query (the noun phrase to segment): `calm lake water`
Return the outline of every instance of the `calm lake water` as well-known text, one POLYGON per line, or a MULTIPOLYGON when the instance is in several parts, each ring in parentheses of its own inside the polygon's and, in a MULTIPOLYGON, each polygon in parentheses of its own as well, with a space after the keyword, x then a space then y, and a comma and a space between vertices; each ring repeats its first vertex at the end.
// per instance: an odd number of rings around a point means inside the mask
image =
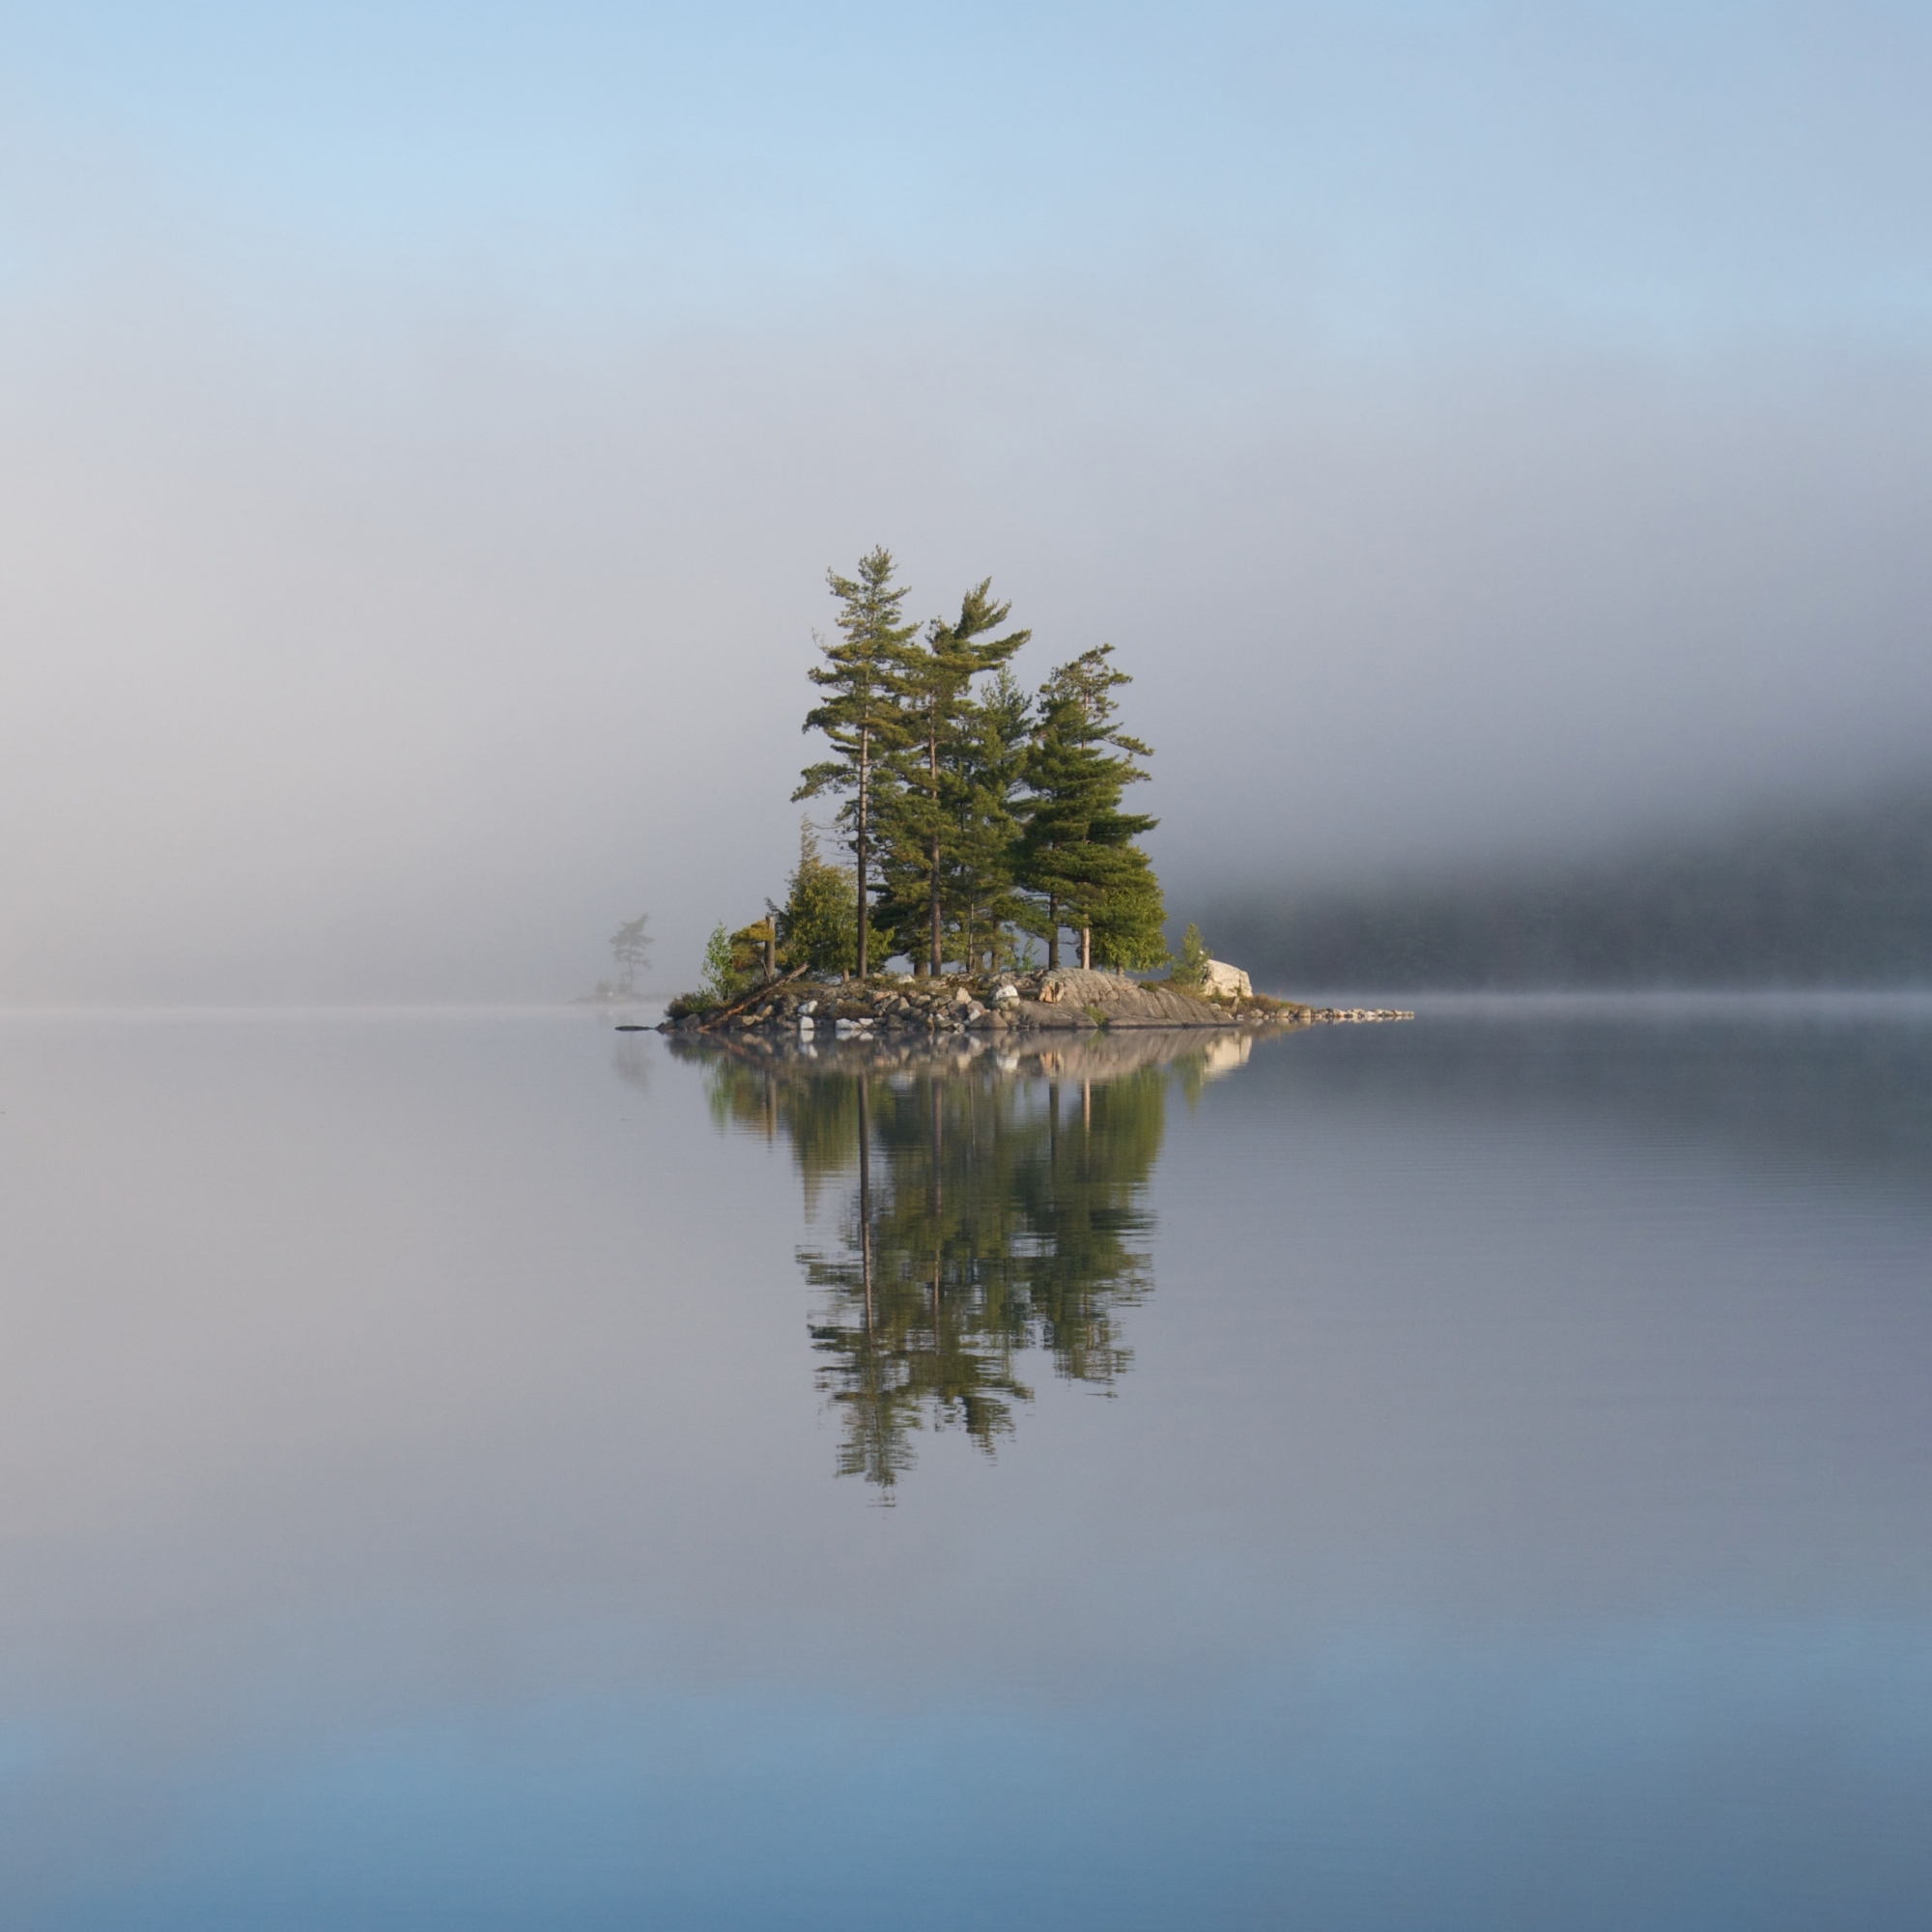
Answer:
POLYGON ((43 1927, 1520 1928, 1925 1927, 1932 1908, 1932 1002, 1424 1002, 1413 1025, 1321 1029, 1235 1049, 1120 1036, 1041 1063, 697 1053, 582 1014, 21 1016, 0 1022, 0 1923, 43 1927))

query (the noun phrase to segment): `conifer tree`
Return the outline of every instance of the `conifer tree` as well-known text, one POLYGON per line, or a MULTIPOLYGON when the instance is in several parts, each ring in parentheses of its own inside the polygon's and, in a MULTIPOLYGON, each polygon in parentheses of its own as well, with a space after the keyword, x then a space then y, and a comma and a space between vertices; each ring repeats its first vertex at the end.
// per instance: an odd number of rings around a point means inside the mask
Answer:
POLYGON ((970 964, 981 949, 994 952, 994 967, 1010 962, 1009 927, 1023 924, 1028 907, 1015 889, 1015 871, 1033 720, 1031 699, 1003 666, 980 699, 973 704, 964 722, 952 837, 953 864, 945 882, 948 914, 959 936, 959 955, 970 964))
POLYGON ((1174 984, 1196 990, 1204 985, 1210 957, 1209 950, 1200 934, 1197 924, 1190 923, 1185 931, 1170 976, 1174 984))
POLYGON ((1025 629, 991 638, 1009 616, 1010 604, 994 600, 987 578, 964 594, 956 620, 929 624, 923 645, 903 655, 900 683, 908 738, 893 807, 894 897, 905 929, 909 927, 915 887, 922 903, 923 933, 902 941, 923 970, 938 974, 945 958, 944 930, 949 876, 973 867, 961 846, 961 837, 974 823, 971 795, 977 765, 976 728, 980 722, 971 696, 973 681, 985 672, 1000 670, 1032 635, 1025 629))
POLYGON ((1102 964, 1128 967, 1152 966, 1166 958, 1160 888, 1145 853, 1132 842, 1157 824, 1154 818, 1121 810, 1124 787, 1150 776, 1135 760, 1151 757, 1151 748, 1120 728, 1112 692, 1132 680, 1108 663, 1113 646, 1102 644, 1054 671, 1039 692, 1036 733, 1028 762, 1030 805, 1016 853, 1018 881, 1035 900, 1034 925, 1047 939, 1049 967, 1059 964, 1059 934, 1064 925, 1081 929, 1081 965, 1093 964, 1096 949, 1102 964))
POLYGON ((891 553, 880 546, 860 560, 856 580, 828 571, 827 583, 839 602, 838 641, 819 640, 825 662, 807 673, 827 696, 807 717, 804 729, 824 731, 836 755, 805 768, 793 802, 830 791, 847 795, 840 812, 855 858, 857 902, 856 967, 861 981, 870 972, 871 863, 894 777, 893 761, 910 737, 901 691, 907 648, 918 627, 901 621, 907 588, 891 583, 895 566, 891 553))

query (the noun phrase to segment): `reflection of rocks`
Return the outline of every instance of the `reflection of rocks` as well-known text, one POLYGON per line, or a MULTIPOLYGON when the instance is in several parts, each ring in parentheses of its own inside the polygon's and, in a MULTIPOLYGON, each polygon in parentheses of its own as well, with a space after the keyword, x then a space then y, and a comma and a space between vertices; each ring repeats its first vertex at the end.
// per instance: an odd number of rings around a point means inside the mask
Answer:
POLYGON ((1218 1037, 1208 1043, 1204 1053, 1203 1069, 1206 1078, 1214 1078, 1232 1072, 1246 1065, 1252 1054, 1253 1040, 1251 1036, 1244 1035, 1233 1037, 1218 1037))
POLYGON ((1312 1023, 1370 1023, 1412 1020, 1415 1012, 1406 1009, 1309 1009, 1308 1018, 1312 1023))
POLYGON ((1079 1030, 900 1038, 865 1032, 806 1039, 764 1034, 672 1035, 666 1043, 676 1058, 703 1061, 725 1059, 750 1066, 768 1066, 789 1074, 842 1073, 962 1074, 974 1068, 995 1076, 1102 1081, 1154 1066, 1193 1067, 1208 1079, 1248 1064, 1255 1034, 1151 1027, 1090 1029, 1079 1030))

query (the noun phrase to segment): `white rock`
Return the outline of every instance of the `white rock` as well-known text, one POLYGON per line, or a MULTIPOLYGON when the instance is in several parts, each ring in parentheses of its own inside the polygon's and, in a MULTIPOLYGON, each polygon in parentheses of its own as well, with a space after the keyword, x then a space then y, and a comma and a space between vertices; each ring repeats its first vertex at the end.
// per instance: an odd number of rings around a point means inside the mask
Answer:
POLYGON ((1017 1003, 1021 997, 1016 986, 1009 982, 1003 982, 995 990, 991 997, 995 1007, 1017 1003))
POLYGON ((1204 982, 1205 990, 1211 995, 1252 997, 1252 987, 1249 975, 1244 971, 1227 963, 1211 959, 1207 962, 1204 982))

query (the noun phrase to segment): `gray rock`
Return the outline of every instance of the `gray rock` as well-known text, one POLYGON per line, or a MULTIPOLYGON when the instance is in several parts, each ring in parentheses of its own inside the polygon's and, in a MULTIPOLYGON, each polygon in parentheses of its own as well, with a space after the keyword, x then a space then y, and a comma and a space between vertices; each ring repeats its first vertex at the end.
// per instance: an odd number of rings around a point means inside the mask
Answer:
POLYGON ((1244 971, 1221 961, 1210 959, 1206 966, 1204 981, 1205 988, 1209 994, 1229 998, 1252 998, 1252 987, 1249 975, 1244 971))

